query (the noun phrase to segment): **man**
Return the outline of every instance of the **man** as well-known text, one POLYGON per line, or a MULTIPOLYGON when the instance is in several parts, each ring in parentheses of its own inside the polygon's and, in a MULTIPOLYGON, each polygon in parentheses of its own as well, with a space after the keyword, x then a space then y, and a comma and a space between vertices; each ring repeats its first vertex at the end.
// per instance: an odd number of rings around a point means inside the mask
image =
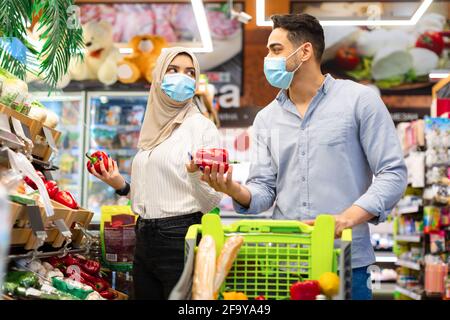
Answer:
POLYGON ((373 89, 348 80, 337 80, 321 73, 320 62, 324 47, 323 29, 317 19, 307 14, 293 15, 277 15, 272 17, 274 25, 267 44, 269 51, 264 64, 265 75, 270 84, 281 89, 275 100, 258 113, 254 121, 254 140, 256 161, 252 161, 249 177, 245 187, 232 180, 232 167, 224 177, 224 165, 206 168, 202 178, 218 191, 224 192, 233 198, 235 209, 238 213, 258 213, 269 209, 276 202, 272 218, 303 220, 311 225, 318 214, 329 213, 335 216, 335 233, 338 238, 344 228, 352 228, 353 239, 352 254, 353 299, 371 299, 371 289, 367 284, 370 276, 367 267, 375 262, 368 223, 376 224, 385 220, 387 214, 401 197, 407 185, 407 172, 393 122, 386 107, 377 93, 373 89))

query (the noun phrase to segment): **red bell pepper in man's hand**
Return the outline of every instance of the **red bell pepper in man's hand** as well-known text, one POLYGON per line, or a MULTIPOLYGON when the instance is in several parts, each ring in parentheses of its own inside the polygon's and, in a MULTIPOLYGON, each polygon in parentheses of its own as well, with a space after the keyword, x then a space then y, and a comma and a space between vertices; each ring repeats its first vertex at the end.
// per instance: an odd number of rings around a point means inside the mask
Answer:
POLYGON ((291 300, 315 300, 317 295, 321 294, 319 282, 315 280, 308 280, 306 281, 299 281, 293 284, 292 285, 290 289, 290 294, 291 300))
POLYGON ((77 203, 73 197, 69 192, 65 191, 58 191, 55 195, 53 199, 54 200, 59 203, 73 209, 78 209, 79 207, 77 203))
POLYGON ((90 159, 87 163, 87 168, 89 172, 91 172, 92 166, 94 168, 97 173, 101 175, 102 174, 100 166, 101 162, 103 161, 104 166, 107 171, 109 170, 108 159, 108 155, 105 153, 101 151, 97 151, 93 153, 89 156, 86 152, 86 157, 90 159))
POLYGON ((224 165, 224 173, 228 172, 229 164, 236 163, 238 162, 230 162, 228 153, 226 149, 214 148, 208 149, 201 149, 196 152, 195 161, 194 161, 197 166, 199 166, 200 170, 204 170, 206 166, 212 167, 213 163, 216 162, 224 165))

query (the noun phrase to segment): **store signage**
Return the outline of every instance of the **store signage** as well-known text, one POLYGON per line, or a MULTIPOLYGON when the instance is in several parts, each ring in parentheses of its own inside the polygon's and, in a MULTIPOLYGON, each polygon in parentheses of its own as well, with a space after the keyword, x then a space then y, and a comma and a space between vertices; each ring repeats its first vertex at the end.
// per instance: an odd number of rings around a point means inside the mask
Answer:
POLYGON ((219 118, 222 127, 247 127, 252 125, 256 114, 262 109, 255 107, 244 107, 242 108, 220 109, 219 114, 219 118))

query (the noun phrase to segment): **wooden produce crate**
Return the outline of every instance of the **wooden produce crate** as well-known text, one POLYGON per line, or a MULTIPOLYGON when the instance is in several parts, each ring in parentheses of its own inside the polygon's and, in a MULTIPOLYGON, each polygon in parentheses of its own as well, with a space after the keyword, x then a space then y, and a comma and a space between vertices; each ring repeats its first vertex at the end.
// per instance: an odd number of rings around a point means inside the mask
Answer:
POLYGON ((13 117, 17 119, 23 124, 29 128, 30 132, 30 137, 34 144, 37 135, 42 129, 42 124, 39 122, 33 119, 6 106, 2 104, 0 104, 0 112, 9 115, 7 116, 13 117))
POLYGON ((16 221, 19 220, 24 219, 25 216, 26 218, 26 206, 12 201, 9 201, 10 213, 10 219, 11 227, 15 225, 16 221))
MULTIPOLYGON (((31 118, 8 107, 0 103, 0 112, 6 114, 11 117, 17 118, 20 122, 28 127, 30 131, 30 137, 34 145, 32 152, 33 156, 40 158, 44 161, 48 161, 52 153, 52 149, 48 145, 43 129, 43 124, 31 118)), ((51 132, 56 145, 61 136, 61 132, 51 128, 47 127, 51 132)))
POLYGON ((28 217, 26 211, 26 206, 10 201, 9 202, 10 206, 11 210, 10 209, 11 215, 11 225, 12 229, 11 230, 10 241, 11 245, 25 245, 29 240, 32 234, 32 230, 30 227, 26 226, 28 221, 28 217))
MULTIPOLYGON (((81 225, 82 227, 87 228, 92 220, 94 213, 85 209, 81 208, 76 210, 72 209, 70 215, 66 221, 65 221, 67 225, 70 229, 72 233, 72 243, 75 247, 80 246, 84 236, 81 230, 75 229, 75 224, 77 223, 81 225)), ((60 247, 64 244, 65 239, 60 233, 55 240, 53 244, 54 247, 60 247)))
POLYGON ((113 300, 128 300, 129 297, 127 297, 129 296, 119 291, 111 289, 113 291, 117 294, 117 298, 113 300))
MULTIPOLYGON (((40 205, 40 210, 42 219, 46 228, 47 236, 46 243, 51 244, 57 239, 58 235, 62 235, 56 227, 51 226, 52 222, 59 219, 63 219, 66 223, 66 225, 71 213, 71 209, 62 205, 55 201, 51 200, 52 206, 54 210, 54 215, 51 217, 47 217, 44 207, 40 205)), ((30 250, 34 248, 38 240, 36 236, 33 233, 32 235, 26 244, 24 249, 30 250)))

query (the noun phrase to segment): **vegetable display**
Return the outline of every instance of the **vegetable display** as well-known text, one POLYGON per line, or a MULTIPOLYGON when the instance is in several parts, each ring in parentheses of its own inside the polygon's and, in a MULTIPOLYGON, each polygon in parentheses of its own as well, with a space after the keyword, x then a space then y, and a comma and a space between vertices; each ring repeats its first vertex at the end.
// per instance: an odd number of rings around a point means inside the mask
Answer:
POLYGON ((445 49, 450 47, 450 42, 446 41, 446 37, 450 37, 450 31, 444 31, 446 18, 438 14, 428 14, 423 21, 410 29, 387 29, 379 28, 373 31, 361 30, 354 43, 342 43, 340 48, 335 51, 334 58, 335 66, 357 81, 370 81, 382 89, 387 89, 407 83, 428 82, 428 75, 434 70, 441 68, 446 63, 445 49))

